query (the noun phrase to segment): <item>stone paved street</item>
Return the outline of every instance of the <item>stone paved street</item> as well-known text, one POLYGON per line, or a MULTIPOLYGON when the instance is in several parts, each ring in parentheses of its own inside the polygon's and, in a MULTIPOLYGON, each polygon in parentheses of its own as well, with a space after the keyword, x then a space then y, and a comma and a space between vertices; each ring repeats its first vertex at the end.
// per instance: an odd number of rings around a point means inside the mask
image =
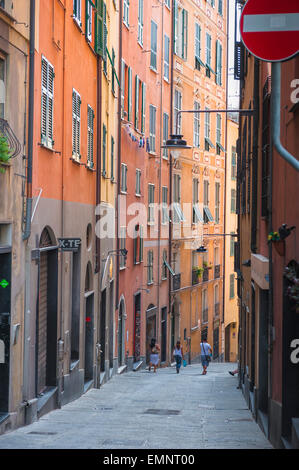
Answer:
POLYGON ((144 370, 122 374, 114 377, 100 389, 92 389, 77 400, 44 416, 37 422, 4 435, 0 436, 0 449, 226 449, 268 449, 272 447, 256 423, 247 407, 241 391, 237 389, 238 379, 228 374, 228 370, 232 370, 235 364, 211 363, 206 376, 201 375, 201 366, 197 364, 185 367, 178 376, 173 368, 159 369, 156 374, 144 370))

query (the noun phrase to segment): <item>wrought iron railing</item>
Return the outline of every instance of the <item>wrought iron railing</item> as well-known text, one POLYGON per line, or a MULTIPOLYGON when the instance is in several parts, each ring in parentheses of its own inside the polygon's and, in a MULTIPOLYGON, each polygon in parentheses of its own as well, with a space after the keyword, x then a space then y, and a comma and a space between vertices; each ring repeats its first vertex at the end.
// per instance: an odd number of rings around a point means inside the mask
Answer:
POLYGON ((0 136, 5 138, 8 146, 9 148, 9 154, 10 158, 13 158, 20 154, 22 149, 21 144, 14 133, 7 121, 1 118, 0 119, 0 136))
POLYGON ((209 270, 208 268, 204 268, 203 275, 203 282, 205 282, 209 281, 209 270))
POLYGON ((179 273, 180 274, 175 274, 173 277, 173 291, 179 290, 181 287, 181 274, 179 273))
POLYGON ((197 269, 193 269, 192 272, 192 285, 195 285, 199 283, 200 282, 199 278, 198 271, 197 269))

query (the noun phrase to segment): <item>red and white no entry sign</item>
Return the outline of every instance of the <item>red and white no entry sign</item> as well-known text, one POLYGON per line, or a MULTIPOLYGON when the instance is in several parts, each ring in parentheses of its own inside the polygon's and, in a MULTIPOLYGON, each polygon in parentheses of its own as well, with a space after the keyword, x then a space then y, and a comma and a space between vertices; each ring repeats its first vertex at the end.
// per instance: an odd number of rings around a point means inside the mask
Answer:
POLYGON ((248 0, 243 9, 240 24, 240 30, 242 39, 246 48, 255 56, 260 59, 271 62, 283 61, 289 59, 299 52, 299 0, 248 0))

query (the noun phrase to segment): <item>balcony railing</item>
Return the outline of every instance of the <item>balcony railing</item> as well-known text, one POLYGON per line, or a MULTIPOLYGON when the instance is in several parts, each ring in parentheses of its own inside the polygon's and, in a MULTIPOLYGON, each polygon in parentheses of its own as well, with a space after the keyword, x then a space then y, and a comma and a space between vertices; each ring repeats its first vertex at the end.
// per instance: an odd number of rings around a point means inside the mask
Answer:
POLYGON ((218 316, 219 316, 220 312, 220 303, 218 302, 219 303, 215 303, 214 306, 214 311, 215 317, 218 316))
POLYGON ((209 268, 204 268, 203 275, 203 282, 207 282, 209 279, 209 268))
POLYGON ((195 285, 199 283, 200 282, 199 278, 198 271, 199 270, 195 269, 193 270, 192 271, 192 285, 195 285))
POLYGON ((215 279, 220 278, 220 265, 215 265, 214 270, 214 277, 215 279))
POLYGON ((173 291, 179 290, 181 287, 181 274, 179 273, 180 274, 175 274, 173 277, 173 291))

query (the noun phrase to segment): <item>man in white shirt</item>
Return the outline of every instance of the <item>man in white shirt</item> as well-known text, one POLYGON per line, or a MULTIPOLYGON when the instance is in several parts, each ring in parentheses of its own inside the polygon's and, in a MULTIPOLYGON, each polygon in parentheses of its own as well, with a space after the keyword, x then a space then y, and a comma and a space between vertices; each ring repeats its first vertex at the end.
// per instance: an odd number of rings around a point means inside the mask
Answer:
POLYGON ((208 344, 206 339, 202 339, 204 340, 200 343, 201 351, 201 360, 203 368, 202 376, 207 374, 207 368, 211 359, 212 349, 209 343, 208 344))

